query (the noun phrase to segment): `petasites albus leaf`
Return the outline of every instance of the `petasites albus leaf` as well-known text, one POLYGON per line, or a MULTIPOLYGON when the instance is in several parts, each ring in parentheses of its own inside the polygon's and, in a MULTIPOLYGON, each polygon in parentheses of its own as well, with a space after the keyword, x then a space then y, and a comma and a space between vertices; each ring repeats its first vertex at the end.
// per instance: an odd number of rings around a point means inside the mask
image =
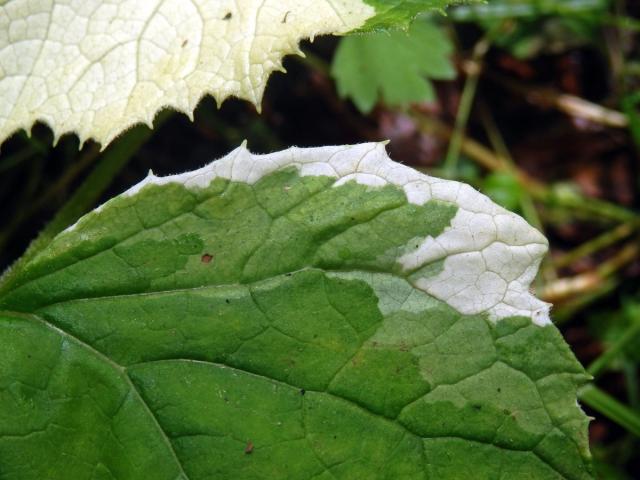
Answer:
POLYGON ((49 123, 56 137, 68 132, 76 132, 82 141, 91 137, 105 145, 124 130, 137 123, 151 123, 158 109, 169 107, 191 115, 203 95, 211 93, 219 103, 229 96, 237 96, 259 105, 269 75, 280 68, 283 55, 298 52, 298 40, 322 34, 344 34, 353 30, 405 25, 417 12, 445 6, 444 0, 421 0, 409 2, 398 0, 196 0, 189 2, 174 0, 115 0, 107 2, 100 0, 67 1, 59 0, 11 0, 0 5, 0 143, 18 129, 29 129, 37 119, 49 123))
POLYGON ((521 218, 501 208, 467 185, 431 178, 389 160, 381 143, 289 150, 267 155, 252 155, 243 147, 197 171, 163 178, 152 176, 88 215, 60 235, 0 288, 0 471, 6 479, 192 479, 592 479, 586 433, 587 419, 576 402, 576 389, 588 378, 549 318, 548 306, 530 294, 528 287, 547 248, 546 239, 521 218))

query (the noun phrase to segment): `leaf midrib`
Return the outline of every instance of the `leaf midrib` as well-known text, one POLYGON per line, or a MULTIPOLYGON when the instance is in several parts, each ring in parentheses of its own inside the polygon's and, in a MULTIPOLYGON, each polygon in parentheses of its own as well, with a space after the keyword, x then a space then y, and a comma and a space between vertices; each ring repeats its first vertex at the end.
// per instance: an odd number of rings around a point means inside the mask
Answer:
POLYGON ((137 388, 128 375, 127 368, 119 364, 89 344, 85 342, 63 329, 48 322, 38 315, 7 311, 2 311, 0 314, 19 318, 24 320, 36 322, 53 331, 77 345, 99 359, 104 362, 117 372, 120 377, 124 379, 130 390, 138 399, 156 427, 181 473, 186 480, 190 479, 184 470, 170 440, 162 428, 157 419, 147 404, 137 388))

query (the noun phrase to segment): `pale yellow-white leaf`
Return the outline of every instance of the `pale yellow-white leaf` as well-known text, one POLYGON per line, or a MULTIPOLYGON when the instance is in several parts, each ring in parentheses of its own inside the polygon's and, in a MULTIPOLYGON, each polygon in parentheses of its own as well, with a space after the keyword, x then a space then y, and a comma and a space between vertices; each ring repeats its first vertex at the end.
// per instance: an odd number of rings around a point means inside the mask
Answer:
POLYGON ((300 39, 328 33, 344 33, 359 27, 376 12, 361 0, 60 0, 11 0, 0 4, 0 143, 18 129, 29 129, 38 119, 50 125, 56 138, 67 132, 76 132, 82 141, 92 137, 104 146, 125 129, 139 122, 151 123, 159 108, 170 107, 190 115, 203 95, 212 94, 219 103, 231 95, 259 104, 270 72, 280 69, 283 55, 297 52, 300 39))

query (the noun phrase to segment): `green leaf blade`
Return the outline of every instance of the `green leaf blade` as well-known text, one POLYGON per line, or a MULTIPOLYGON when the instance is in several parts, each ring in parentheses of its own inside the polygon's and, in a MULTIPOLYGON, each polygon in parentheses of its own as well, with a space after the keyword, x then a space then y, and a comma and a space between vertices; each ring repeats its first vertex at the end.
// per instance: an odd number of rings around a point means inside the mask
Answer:
POLYGON ((507 471, 514 477, 592 479, 586 433, 587 418, 576 404, 576 389, 588 379, 546 314, 546 306, 526 291, 547 244, 538 232, 465 185, 426 177, 389 160, 381 143, 291 150, 258 157, 241 148, 204 169, 178 177, 150 178, 88 215, 59 236, 4 287, 0 308, 23 313, 6 313, 0 320, 0 337, 6 347, 0 354, 0 411, 12 413, 0 417, 0 469, 16 473, 15 480, 59 476, 64 464, 51 460, 57 442, 72 453, 66 468, 78 478, 410 479, 459 477, 474 471, 474 478, 488 479, 507 471), (18 455, 27 448, 41 453, 22 465, 18 455), (48 433, 16 436, 23 429, 48 433), (56 381, 46 381, 53 367, 56 381))
POLYGON ((169 442, 124 372, 102 355, 35 317, 2 314, 0 318, 0 340, 5 347, 0 354, 2 391, 0 398, 3 413, 0 417, 0 466, 7 478, 154 478, 171 480, 186 478, 169 442))

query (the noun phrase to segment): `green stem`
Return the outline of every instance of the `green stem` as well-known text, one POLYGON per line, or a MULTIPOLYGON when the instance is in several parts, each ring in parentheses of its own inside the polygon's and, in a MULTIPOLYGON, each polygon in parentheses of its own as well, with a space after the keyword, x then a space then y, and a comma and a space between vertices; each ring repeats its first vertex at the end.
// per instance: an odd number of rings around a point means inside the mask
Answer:
POLYGON ((617 242, 624 239, 633 233, 636 229, 640 227, 640 221, 634 219, 633 221, 627 222, 619 225, 611 231, 608 231, 593 239, 588 241, 571 251, 556 259, 554 263, 557 268, 564 267, 570 265, 579 259, 586 257, 612 245, 617 242))
MULTIPOLYGON (((499 157, 492 151, 473 139, 463 136, 460 151, 483 167, 491 171, 500 171, 507 172, 515 176, 533 199, 541 202, 548 206, 570 210, 573 216, 579 212, 593 220, 601 220, 622 222, 635 221, 640 218, 636 212, 606 201, 586 197, 571 190, 557 186, 549 187, 526 174, 516 167, 510 167, 505 159, 499 157)), ((419 128, 426 133, 449 141, 452 135, 451 128, 437 119, 426 115, 414 108, 411 113, 414 120, 419 128)))
MULTIPOLYGON (((481 103, 479 111, 486 133, 493 148, 500 158, 506 161, 507 167, 512 170, 518 168, 490 111, 484 103, 481 103)), ((527 189, 520 188, 519 203, 524 217, 530 224, 543 233, 545 233, 544 226, 541 219, 535 204, 527 189)), ((558 277, 549 256, 544 257, 541 270, 542 275, 538 276, 536 280, 538 288, 542 288, 543 279, 549 281, 558 277)))
POLYGON ((639 218, 637 213, 616 204, 601 200, 585 196, 569 190, 560 185, 557 185, 546 192, 544 202, 551 206, 558 206, 571 209, 576 210, 589 215, 595 219, 604 218, 620 222, 624 222, 635 221, 639 218))
POLYGON ((93 170, 62 208, 57 213, 48 225, 40 232, 38 236, 29 246, 25 252, 0 279, 0 293, 8 291, 11 287, 12 282, 28 263, 32 259, 47 246, 58 233, 74 223, 84 214, 92 208, 116 176, 131 159, 143 144, 147 142, 157 128, 169 118, 171 112, 163 111, 156 117, 154 131, 143 125, 134 127, 112 143, 102 154, 93 170))
POLYGON ((476 71, 471 72, 467 77, 464 86, 456 118, 454 129, 444 164, 444 170, 449 178, 454 177, 456 173, 458 161, 468 121, 475 96, 479 79, 479 73, 480 67, 478 63, 474 63, 476 71))
MULTIPOLYGON (((7 226, 0 234, 0 249, 2 249, 24 222, 30 218, 44 207, 51 204, 55 197, 66 190, 71 183, 96 159, 98 153, 96 148, 91 148, 68 168, 64 172, 64 174, 35 199, 28 202, 22 202, 25 206, 14 215, 7 226)), ((29 178, 34 178, 32 173, 29 178)))
POLYGON ((636 321, 616 342, 587 367, 587 372, 597 378, 624 350, 632 342, 640 335, 640 322, 636 321))
POLYGON ((607 393, 592 384, 583 387, 578 390, 578 396, 582 402, 618 424, 636 436, 640 437, 640 414, 636 411, 623 404, 607 393))
MULTIPOLYGON (((480 112, 486 133, 493 148, 498 154, 498 156, 506 162, 509 169, 516 169, 517 167, 513 158, 495 121, 488 108, 483 104, 480 112)), ((527 221, 540 231, 544 232, 544 228, 541 220, 530 194, 526 189, 522 189, 520 201, 520 206, 527 221)))

